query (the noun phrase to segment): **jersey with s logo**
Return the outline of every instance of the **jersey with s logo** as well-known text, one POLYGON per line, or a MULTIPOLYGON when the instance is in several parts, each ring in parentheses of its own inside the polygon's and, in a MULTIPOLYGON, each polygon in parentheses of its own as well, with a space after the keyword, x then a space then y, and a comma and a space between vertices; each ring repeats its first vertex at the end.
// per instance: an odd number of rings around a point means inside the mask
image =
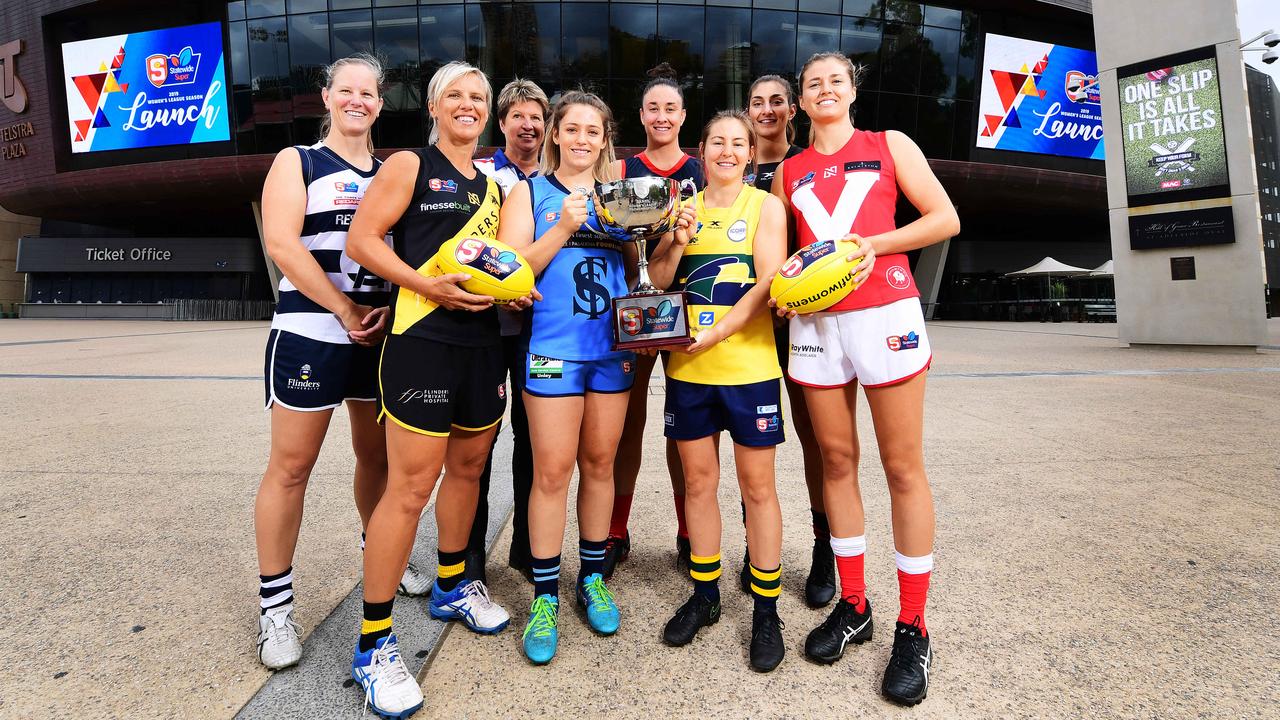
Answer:
MULTIPOLYGON (((883 133, 855 130, 848 143, 833 155, 825 155, 811 148, 783 162, 784 187, 796 224, 798 246, 803 247, 818 241, 841 238, 851 233, 869 237, 896 229, 894 216, 898 194, 895 167, 883 133), (802 178, 812 178, 800 184, 802 178)), ((906 298, 919 296, 906 255, 877 255, 874 269, 863 285, 828 310, 834 312, 881 306, 906 298)))

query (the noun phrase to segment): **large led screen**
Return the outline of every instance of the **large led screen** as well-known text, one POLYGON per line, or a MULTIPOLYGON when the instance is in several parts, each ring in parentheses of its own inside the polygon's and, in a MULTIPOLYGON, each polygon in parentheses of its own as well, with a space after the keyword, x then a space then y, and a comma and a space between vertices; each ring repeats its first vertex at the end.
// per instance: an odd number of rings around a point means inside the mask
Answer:
POLYGON ((1119 68, 1117 72, 1126 183, 1130 206, 1229 196, 1229 185, 1217 65, 1213 48, 1209 47, 1119 68))
POLYGON ((1096 159, 1104 158, 1102 115, 1096 56, 1093 52, 1066 46, 987 33, 985 43, 977 138, 977 146, 983 148, 1096 159))
POLYGON ((79 153, 230 140, 221 24, 216 22, 70 42, 62 45, 63 67, 72 153, 79 153))

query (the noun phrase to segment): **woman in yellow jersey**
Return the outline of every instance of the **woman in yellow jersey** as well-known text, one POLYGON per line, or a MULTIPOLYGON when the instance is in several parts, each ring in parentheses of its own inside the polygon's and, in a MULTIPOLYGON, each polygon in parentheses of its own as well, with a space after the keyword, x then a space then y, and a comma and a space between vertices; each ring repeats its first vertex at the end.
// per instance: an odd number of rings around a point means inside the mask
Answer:
POLYGON ((785 652, 775 603, 780 590, 781 515, 775 487, 775 446, 783 440, 780 386, 781 371, 775 351, 771 317, 767 307, 769 280, 786 257, 785 210, 778 199, 743 182, 752 169, 756 138, 751 120, 739 110, 717 113, 703 130, 700 146, 709 184, 696 198, 697 223, 694 234, 678 229, 668 247, 658 249, 651 270, 655 284, 682 289, 688 293, 689 319, 696 341, 682 351, 672 352, 667 365, 665 436, 676 441, 685 475, 685 509, 691 545, 690 572, 696 586, 693 595, 664 627, 664 640, 675 647, 690 643, 700 628, 720 619, 719 597, 721 518, 717 500, 719 468, 716 440, 721 431, 728 430, 734 442, 735 462, 745 508, 754 605, 750 654, 752 667, 767 672, 780 664, 785 652))

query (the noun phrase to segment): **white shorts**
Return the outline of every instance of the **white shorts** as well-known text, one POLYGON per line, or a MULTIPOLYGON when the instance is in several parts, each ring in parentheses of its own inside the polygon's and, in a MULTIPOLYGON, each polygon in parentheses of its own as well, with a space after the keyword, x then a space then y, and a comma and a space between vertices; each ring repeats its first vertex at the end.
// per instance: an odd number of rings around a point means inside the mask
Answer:
POLYGON ((801 385, 826 388, 841 387, 857 379, 863 387, 887 386, 907 380, 927 369, 931 361, 931 348, 927 337, 921 305, 917 298, 906 298, 883 306, 842 312, 823 312, 798 316, 790 320, 789 377, 801 385))

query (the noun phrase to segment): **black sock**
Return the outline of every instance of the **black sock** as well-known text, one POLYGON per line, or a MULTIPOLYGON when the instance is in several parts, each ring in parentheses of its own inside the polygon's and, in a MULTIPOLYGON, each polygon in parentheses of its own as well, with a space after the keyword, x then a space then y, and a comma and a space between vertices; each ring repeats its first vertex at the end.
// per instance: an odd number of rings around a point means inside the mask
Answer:
POLYGON ((561 554, 550 558, 531 557, 531 570, 534 577, 534 596, 548 595, 558 598, 559 577, 561 562, 561 554))
POLYGON ((578 584, 581 585, 584 579, 593 574, 603 574, 604 564, 605 547, 607 540, 591 541, 580 537, 579 547, 580 563, 580 569, 578 577, 578 584))
POLYGON ((438 569, 436 583, 443 592, 451 591, 464 579, 466 548, 458 551, 448 552, 438 550, 438 569))
POLYGON ((826 513, 816 511, 811 509, 812 525, 815 539, 829 541, 831 536, 826 513))
POLYGON ((394 597, 389 601, 378 603, 371 603, 366 600, 363 604, 363 618, 358 648, 360 652, 366 652, 375 647, 378 640, 391 635, 391 618, 394 597))

